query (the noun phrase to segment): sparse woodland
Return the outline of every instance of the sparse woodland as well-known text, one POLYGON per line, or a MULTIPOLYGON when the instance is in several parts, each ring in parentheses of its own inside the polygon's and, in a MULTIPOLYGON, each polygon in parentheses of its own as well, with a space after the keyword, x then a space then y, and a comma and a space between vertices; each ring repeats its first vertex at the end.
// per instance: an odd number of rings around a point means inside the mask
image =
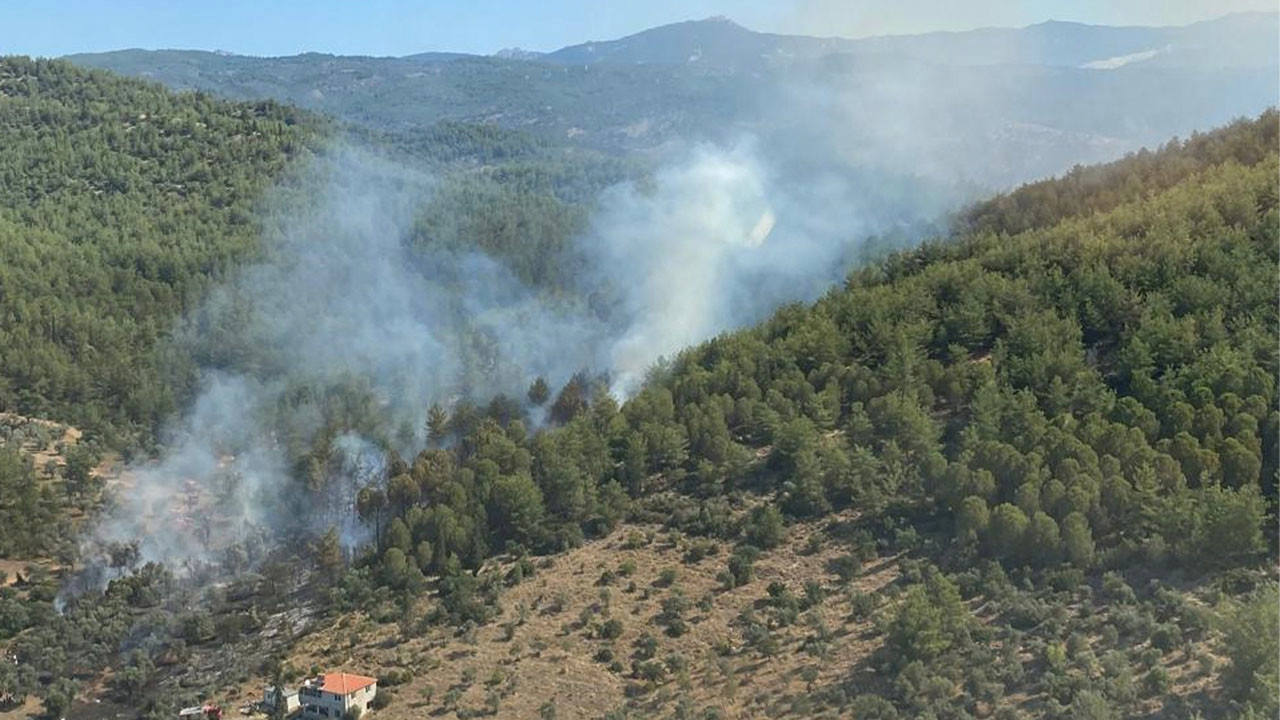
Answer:
MULTIPOLYGON (((0 701, 36 697, 56 717, 85 689, 100 684, 107 701, 158 719, 188 701, 218 698, 354 657, 383 679, 379 715, 662 717, 1070 718, 1276 716, 1279 690, 1275 528, 1280 419, 1277 408, 1280 126, 1275 110, 1201 136, 1023 188, 963 211, 952 234, 858 268, 816 304, 785 306, 760 326, 715 338, 654 369, 641 392, 621 405, 586 371, 561 388, 535 381, 524 398, 466 398, 431 409, 426 451, 389 460, 386 481, 361 490, 354 509, 376 540, 350 559, 335 536, 228 552, 235 579, 203 591, 150 564, 55 613, 58 577, 44 569, 0 590, 0 642, 19 663, 0 662, 0 701), (289 610, 322 620, 294 637, 289 610)), ((323 135, 323 123, 281 106, 227 103, 52 63, 3 60, 0 64, 0 408, 85 425, 99 436, 92 448, 149 443, 160 420, 186 392, 185 369, 165 366, 164 333, 223 270, 254 252, 253 198, 323 135)), ((556 289, 591 192, 633 170, 602 158, 569 165, 515 134, 447 125, 419 152, 434 162, 500 161, 499 171, 460 178, 442 195, 455 212, 423 216, 416 242, 474 244, 504 260, 530 285, 556 289), (482 217, 497 205, 512 217, 482 217)), ((77 457, 42 496, 21 453, 0 449, 0 555, 37 556, 90 461, 77 457)), ((326 398, 326 433, 296 451, 298 493, 325 493, 327 443, 347 429, 388 433, 356 388, 337 388, 326 398)))

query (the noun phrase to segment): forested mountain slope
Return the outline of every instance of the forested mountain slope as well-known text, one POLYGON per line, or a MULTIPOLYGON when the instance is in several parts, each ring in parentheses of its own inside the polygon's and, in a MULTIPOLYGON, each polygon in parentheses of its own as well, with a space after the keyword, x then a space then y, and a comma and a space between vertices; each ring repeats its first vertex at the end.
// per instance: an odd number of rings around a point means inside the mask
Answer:
POLYGON ((176 95, 161 88, 56 61, 0 58, 0 237, 0 410, 61 419, 99 431, 111 428, 149 432, 174 406, 154 351, 175 320, 221 272, 256 248, 258 229, 253 217, 262 192, 317 139, 318 121, 274 102, 232 103, 197 93, 176 95))
POLYGON ((497 125, 504 128, 534 131, 551 140, 612 149, 648 147, 680 138, 706 137, 714 124, 726 122, 743 103, 750 102, 752 78, 719 76, 687 72, 683 68, 571 67, 490 57, 428 53, 400 58, 342 56, 314 53, 278 58, 247 57, 194 50, 123 51, 71 57, 71 62, 162 82, 174 90, 198 89, 236 100, 271 98, 329 114, 351 123, 406 136, 437 122, 450 121, 497 125))
MULTIPOLYGON (((787 307, 759 328, 722 337, 683 354, 622 407, 585 380, 573 382, 555 398, 551 416, 560 427, 529 436, 520 422, 467 409, 437 423, 444 446, 392 468, 386 496, 360 510, 383 528, 378 550, 358 562, 334 598, 339 607, 362 610, 405 622, 488 622, 502 572, 482 572, 478 582, 458 566, 483 567, 490 552, 570 547, 630 519, 664 524, 671 544, 702 563, 699 535, 736 546, 699 616, 742 612, 716 652, 737 662, 770 667, 782 632, 788 652, 822 653, 850 638, 818 623, 816 649, 787 629, 805 609, 846 598, 867 651, 815 689, 803 704, 768 706, 767 712, 855 712, 871 716, 1090 716, 1275 711, 1276 624, 1262 624, 1250 638, 1241 623, 1274 606, 1274 513, 1277 458, 1277 116, 1263 117, 1095 170, 1023 189, 970 211, 982 227, 860 270, 813 307, 787 307), (786 576, 755 603, 725 591, 751 582, 754 559, 787 541, 786 525, 833 514, 833 522, 802 533, 815 548, 846 547, 824 575, 786 576), (903 576, 866 597, 847 598, 860 566, 901 566, 903 576), (418 603, 425 575, 440 575, 438 607, 418 603)), ((663 648, 632 651, 609 642, 614 630, 591 629, 597 604, 581 625, 632 686, 626 705, 643 716, 670 711, 671 694, 647 695, 680 675, 673 665, 650 666, 663 648)), ((659 622, 672 638, 698 630, 687 600, 673 599, 653 618, 605 605, 600 623, 659 622)), ((412 679, 425 661, 382 659, 412 679)))
POLYGON ((482 251, 504 261, 521 280, 535 287, 561 286, 570 280, 562 271, 569 242, 585 225, 585 207, 601 188, 634 174, 639 164, 586 151, 564 152, 522 132, 449 122, 430 125, 411 136, 393 139, 269 101, 232 103, 199 92, 175 93, 156 85, 58 61, 0 58, 0 265, 0 409, 73 423, 115 444, 154 441, 161 424, 179 408, 190 377, 190 349, 167 342, 183 316, 191 315, 212 288, 257 254, 266 217, 291 219, 284 205, 318 191, 303 174, 311 159, 347 142, 375 154, 393 148, 404 172, 427 173, 437 180, 434 196, 419 215, 408 242, 423 250, 482 251))
MULTIPOLYGON (((642 390, 620 405, 603 379, 581 375, 560 389, 536 382, 524 398, 443 398, 428 416, 428 448, 410 458, 386 449, 384 469, 345 506, 328 506, 334 486, 350 483, 333 446, 379 412, 366 394, 333 392, 324 400, 348 405, 288 458, 288 497, 336 524, 321 538, 242 539, 215 566, 169 570, 115 547, 110 584, 69 598, 58 575, 39 569, 0 590, 0 641, 14 662, 0 663, 0 713, 38 696, 52 716, 99 716, 102 706, 156 718, 208 698, 238 703, 249 689, 335 665, 379 675, 386 718, 499 712, 504 705, 547 716, 715 717, 721 707, 738 716, 983 717, 1272 716, 1276 713, 1275 516, 1277 460, 1278 120, 1273 111, 1212 133, 1015 191, 963 213, 953 235, 860 269, 813 306, 788 305, 758 327, 718 337, 655 369, 642 390), (345 553, 336 525, 355 521, 368 529, 368 545, 345 553), (591 704, 573 705, 575 689, 593 692, 591 704), (553 668, 567 680, 535 681, 553 668)), ((6 406, 120 428, 151 426, 170 405, 153 348, 213 277, 254 250, 253 195, 313 145, 317 122, 276 106, 223 103, 45 62, 0 62, 0 116, 13 140, 0 186, 0 278, 6 406)), ((469 209, 458 216, 439 206, 416 225, 411 243, 490 249, 531 285, 555 287, 561 268, 540 259, 584 220, 575 201, 624 171, 610 163, 548 165, 517 136, 449 125, 422 153, 440 162, 510 152, 511 165, 466 176, 439 196, 469 209)), ((5 492, 36 485, 33 470, 12 453, 0 457, 5 492)), ((23 553, 44 540, 34 528, 3 549, 23 553)))
MULTIPOLYGON (((374 544, 347 569, 333 534, 313 548, 329 611, 344 615, 284 653, 283 677, 302 675, 307 664, 356 663, 387 678, 383 714, 405 718, 426 711, 463 716, 504 707, 574 716, 686 717, 718 707, 740 716, 988 717, 1269 716, 1276 712, 1275 521, 1277 450, 1277 115, 1264 116, 1113 164, 1020 190, 969 211, 974 228, 860 270, 812 307, 788 306, 758 328, 727 335, 683 353, 621 407, 589 378, 578 378, 557 393, 535 384, 526 402, 435 409, 430 426, 437 445, 409 461, 391 456, 387 484, 365 488, 355 509, 376 531, 374 544), (553 427, 532 434, 522 419, 545 403, 553 427), (547 651, 564 679, 541 681, 547 651), (555 632, 542 617, 578 612, 555 632), (502 589, 526 581, 543 590, 502 589)), ((227 692, 253 677, 231 674, 219 680, 227 692)))

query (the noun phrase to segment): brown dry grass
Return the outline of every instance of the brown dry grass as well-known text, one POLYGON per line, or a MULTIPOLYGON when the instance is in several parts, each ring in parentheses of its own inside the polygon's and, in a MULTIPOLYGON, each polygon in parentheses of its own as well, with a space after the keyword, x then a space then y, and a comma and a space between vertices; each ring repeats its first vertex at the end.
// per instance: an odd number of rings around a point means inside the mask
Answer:
POLYGON ((26 575, 28 566, 32 564, 30 561, 17 559, 0 559, 0 587, 8 586, 16 582, 19 574, 26 575))
MULTIPOLYGON (((826 543, 812 555, 798 552, 823 523, 794 525, 784 546, 762 554, 750 584, 724 592, 715 576, 725 567, 732 546, 717 542, 718 553, 687 566, 682 559, 688 542, 650 527, 625 526, 608 537, 547 560, 534 576, 502 593, 503 614, 469 634, 437 626, 421 636, 404 637, 395 625, 378 625, 359 614, 347 615, 298 642, 289 660, 295 668, 355 671, 384 677, 396 670, 411 670, 414 679, 391 690, 395 701, 375 716, 392 720, 429 716, 452 717, 485 708, 488 694, 501 694, 498 717, 537 718, 543 705, 554 701, 557 718, 599 717, 627 702, 650 712, 673 710, 679 698, 687 698, 696 708, 715 706, 729 717, 756 717, 808 693, 799 671, 809 665, 818 669, 815 687, 838 682, 880 645, 868 621, 851 622, 848 597, 825 567, 846 549, 826 543), (766 595, 769 583, 779 581, 801 596, 805 580, 818 579, 830 591, 824 603, 810 611, 834 633, 827 658, 819 660, 801 649, 813 629, 804 620, 775 631, 781 647, 767 659, 744 645, 734 619, 766 595), (657 660, 679 653, 687 662, 686 673, 671 673, 661 682, 628 699, 628 685, 642 685, 631 677, 633 643, 647 631, 658 640, 657 660), (678 588, 693 604, 709 594, 711 610, 692 608, 685 614, 689 632, 678 638, 668 637, 655 622, 663 598, 678 588), (609 617, 620 620, 624 629, 615 641, 598 639, 593 629, 609 617), (616 673, 594 659, 596 651, 610 645, 625 669, 616 673), (603 571, 617 571, 628 560, 635 565, 630 577, 617 576, 608 587, 598 584, 603 571), (671 588, 655 587, 661 572, 675 567, 678 577, 671 588), (653 541, 636 548, 626 539, 637 532, 653 536, 653 541), (445 704, 452 688, 457 704, 445 704)), ((873 565, 851 585, 866 593, 880 593, 899 575, 895 561, 873 565)), ((241 697, 259 694, 264 678, 256 678, 235 693, 241 697)))
POLYGON ((0 424, 15 427, 26 425, 36 425, 53 432, 53 438, 43 445, 27 442, 20 444, 20 450, 31 456, 33 464, 38 472, 47 473, 52 471, 52 466, 61 466, 65 464, 63 448, 72 446, 79 442, 83 435, 79 429, 44 419, 8 413, 0 413, 0 424))

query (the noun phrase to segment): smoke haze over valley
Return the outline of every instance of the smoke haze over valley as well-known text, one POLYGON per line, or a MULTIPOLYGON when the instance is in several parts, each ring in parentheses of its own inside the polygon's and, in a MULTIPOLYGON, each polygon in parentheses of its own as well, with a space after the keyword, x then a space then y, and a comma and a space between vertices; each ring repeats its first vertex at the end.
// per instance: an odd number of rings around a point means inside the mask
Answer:
MULTIPOLYGON (((276 92, 398 137, 412 137, 412 128, 451 118, 428 105, 383 106, 351 115, 327 100, 337 91, 355 100, 370 86, 461 87, 479 77, 541 77, 541 83, 598 83, 607 95, 631 92, 630 74, 711 94, 706 116, 681 101, 667 117, 668 89, 575 138, 551 141, 552 153, 568 153, 579 140, 610 153, 644 148, 650 158, 634 178, 588 190, 587 218, 553 259, 574 269, 549 287, 522 281, 504 256, 464 247, 424 246, 419 220, 443 186, 475 169, 391 158, 382 135, 334 139, 261 210, 264 259, 239 270, 182 323, 174 341, 195 365, 192 408, 167 423, 160 457, 135 469, 135 482, 89 539, 84 553, 107 560, 110 549, 136 541, 140 559, 178 568, 217 564, 226 546, 277 533, 312 533, 337 524, 349 552, 371 538, 353 514, 358 490, 388 481, 383 462, 370 471, 358 461, 392 449, 409 458, 428 445, 428 408, 521 397, 535 377, 558 389, 578 373, 599 377, 619 401, 635 393, 655 363, 721 333, 760 321, 784 303, 814 300, 868 255, 866 240, 882 234, 872 253, 941 231, 947 214, 988 188, 1001 188, 1088 160, 1115 157, 1143 140, 1253 112, 1273 101, 1255 82, 1275 69, 1264 39, 1254 55, 1233 46, 1216 55, 1200 44, 1228 19, 1181 32, 1155 71, 1130 74, 1075 69, 1095 54, 1109 55, 1174 37, 1166 33, 1046 25, 1022 30, 860 41, 822 40, 756 34, 722 18, 659 28, 616 43, 591 44, 521 61, 450 57, 261 59, 174 53, 127 53, 75 58, 242 97, 276 92), (319 444, 331 448, 320 474, 336 476, 325 502, 300 504, 292 481, 300 455, 319 444), (318 88, 302 96, 278 83, 333 82, 352 73, 365 77, 356 86, 318 88), (1075 41, 1067 55, 1055 54, 1052 36, 1096 34, 1094 51, 1075 41), (1171 79, 1177 82, 1170 114, 1150 101, 1171 79), (716 93, 733 94, 740 109, 726 115, 716 93), (1141 102, 1148 115, 1111 104, 1141 102), (225 78, 258 77, 252 89, 225 78)), ((538 112, 516 124, 542 134, 564 123, 600 122, 601 100, 575 118, 538 112)), ((529 97, 485 97, 498 126, 541 92, 529 97)), ((546 410, 526 407, 524 420, 539 425, 546 410)))
MULTIPOLYGON (((459 400, 484 405, 498 395, 519 399, 536 377, 559 389, 579 372, 600 377, 619 401, 633 395, 656 362, 727 330, 758 322, 783 303, 813 300, 846 272, 869 234, 895 228, 888 217, 921 221, 936 205, 909 212, 902 197, 893 213, 859 198, 858 179, 830 170, 804 180, 805 193, 790 192, 753 138, 726 148, 703 143, 646 179, 609 187, 601 193, 588 225, 565 253, 582 258, 572 284, 583 297, 609 298, 594 304, 523 283, 498 258, 481 252, 414 248, 414 218, 431 204, 442 180, 344 140, 322 150, 294 187, 282 187, 264 213, 263 260, 241 269, 180 325, 174 342, 197 361, 197 386, 191 409, 168 425, 160 458, 132 470, 133 482, 84 550, 107 561, 110 549, 138 541, 139 559, 189 569, 220 563, 226 545, 339 524, 348 550, 369 539, 353 517, 355 495, 363 485, 386 483, 386 475, 361 469, 360 456, 377 457, 390 448, 409 458, 426 446, 427 411, 434 403, 451 409, 459 400), (331 473, 342 476, 329 499, 310 508, 296 501, 291 476, 297 451, 332 441, 331 473), (333 408, 333 392, 362 407, 333 408)), ((533 407, 526 421, 541 424, 543 412, 533 407)))
MULTIPOLYGON (((1280 710, 1275 523, 1280 462, 1277 348, 1280 12, 1244 12, 1177 26, 1109 26, 1067 22, 851 39, 757 32, 720 15, 550 50, 465 54, 251 56, 203 49, 125 50, 52 58, 0 57, 0 719, 219 720, 234 711, 274 719, 330 690, 343 720, 439 717, 644 718, 814 717, 1063 718, 1272 716, 1280 710)), ((834 2, 790 2, 791 26, 871 27, 834 2)))

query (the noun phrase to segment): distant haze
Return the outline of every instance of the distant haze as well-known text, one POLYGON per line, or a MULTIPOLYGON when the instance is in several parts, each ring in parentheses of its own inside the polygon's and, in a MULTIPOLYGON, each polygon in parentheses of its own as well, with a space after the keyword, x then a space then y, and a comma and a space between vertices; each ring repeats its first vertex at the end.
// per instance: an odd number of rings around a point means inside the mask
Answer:
POLYGON ((477 2, 408 3, 401 0, 371 0, 357 3, 338 0, 280 0, 269 3, 230 0, 216 3, 149 0, 103 3, 92 0, 51 0, 42 3, 0 3, 0 53, 50 56, 128 48, 185 48, 229 51, 270 57, 311 51, 358 55, 399 56, 434 50, 487 54, 509 46, 546 51, 574 43, 617 37, 666 23, 724 14, 757 31, 848 37, 970 29, 993 26, 1018 27, 1052 19, 1110 25, 1180 25, 1243 10, 1276 10, 1275 3, 1264 0, 1221 0, 1214 2, 1128 0, 1071 2, 1067 0, 948 2, 944 0, 692 0, 681 2, 611 2, 607 13, 591 0, 484 0, 477 2))
POLYGON ((1115 26, 1157 26, 1182 25, 1215 18, 1229 13, 1253 11, 1275 12, 1277 4, 1269 0, 1169 0, 1161 2, 1146 0, 1087 0, 1076 2, 997 0, 971 0, 947 3, 934 0, 797 0, 786 3, 769 29, 778 32, 824 36, 862 37, 965 30, 993 27, 1020 27, 1051 20, 1115 26))

